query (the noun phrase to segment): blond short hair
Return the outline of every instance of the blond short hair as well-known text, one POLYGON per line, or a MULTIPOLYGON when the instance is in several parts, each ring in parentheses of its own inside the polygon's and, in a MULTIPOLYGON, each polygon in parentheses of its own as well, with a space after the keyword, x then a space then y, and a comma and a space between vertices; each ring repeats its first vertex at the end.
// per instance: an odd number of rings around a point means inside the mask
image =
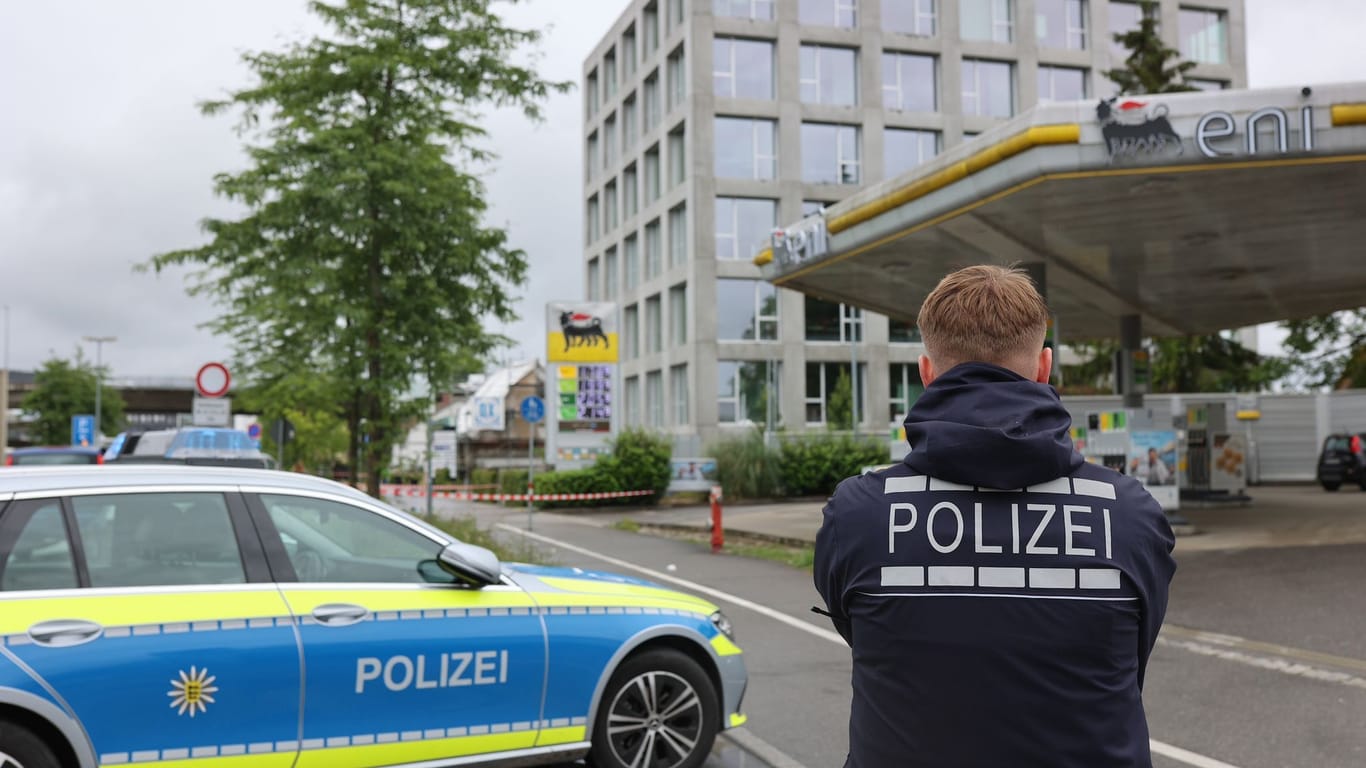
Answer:
POLYGON ((939 372, 965 362, 985 362, 1012 369, 1030 366, 1043 347, 1050 312, 1031 278, 1020 268, 989 265, 974 265, 951 273, 943 278, 922 304, 918 317, 918 326, 929 357, 939 372))

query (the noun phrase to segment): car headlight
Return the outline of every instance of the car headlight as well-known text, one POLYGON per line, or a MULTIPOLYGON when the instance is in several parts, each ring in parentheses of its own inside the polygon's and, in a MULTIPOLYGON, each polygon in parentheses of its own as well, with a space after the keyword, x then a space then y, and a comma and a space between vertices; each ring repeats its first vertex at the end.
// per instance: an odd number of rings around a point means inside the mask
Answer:
POLYGON ((719 610, 710 615, 710 619, 716 629, 732 641, 735 641, 735 637, 732 622, 719 610))

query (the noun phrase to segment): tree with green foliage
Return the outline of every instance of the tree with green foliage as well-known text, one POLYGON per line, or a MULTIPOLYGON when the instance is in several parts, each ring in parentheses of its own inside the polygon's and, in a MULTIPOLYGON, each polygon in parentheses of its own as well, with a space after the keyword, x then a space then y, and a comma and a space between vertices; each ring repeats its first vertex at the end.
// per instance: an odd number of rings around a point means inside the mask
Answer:
POLYGON ((851 376, 848 370, 841 369, 827 403, 827 427, 831 430, 852 430, 854 421, 853 411, 854 407, 854 400, 851 376))
MULTIPOLYGON (((99 378, 95 368, 77 349, 75 361, 53 358, 43 363, 34 378, 34 387, 19 404, 23 411, 37 416, 32 425, 34 441, 47 445, 69 444, 71 437, 72 416, 95 413, 95 394, 99 378)), ((100 430, 102 434, 113 435, 123 430, 125 404, 120 391, 105 384, 101 387, 100 430)))
POLYGON ((1130 95, 1193 91, 1198 89, 1185 83, 1184 75, 1197 65, 1193 62, 1179 60, 1180 52, 1166 45, 1160 36, 1157 11, 1158 3, 1154 0, 1140 0, 1141 18, 1139 26, 1135 29, 1113 35, 1113 39, 1128 51, 1124 66, 1106 71, 1104 75, 1118 86, 1121 94, 1130 95), (1177 62, 1169 64, 1174 58, 1177 62))
POLYGON ((1311 387, 1352 388, 1366 388, 1366 307, 1359 309, 1340 312, 1282 323, 1282 327, 1290 332, 1283 344, 1295 353, 1292 364, 1296 373, 1311 387))
POLYGON ((532 69, 515 63, 524 48, 538 43, 540 32, 507 27, 491 7, 492 0, 346 0, 308 4, 327 32, 279 51, 243 55, 255 83, 200 106, 205 114, 240 113, 240 132, 249 136, 247 170, 217 175, 214 190, 245 210, 240 219, 206 219, 207 245, 154 256, 149 267, 198 266, 191 292, 211 296, 224 311, 208 327, 234 340, 234 352, 245 379, 274 389, 300 377, 317 376, 328 382, 326 403, 339 403, 350 434, 350 465, 365 467, 367 491, 378 494, 381 471, 409 420, 426 412, 427 399, 413 394, 456 378, 456 373, 507 340, 485 329, 484 318, 514 319, 512 290, 526 279, 527 259, 502 229, 485 225, 486 191, 479 178, 493 156, 481 143, 480 110, 489 107, 518 107, 530 119, 540 119, 543 99, 570 84, 545 81, 532 69))

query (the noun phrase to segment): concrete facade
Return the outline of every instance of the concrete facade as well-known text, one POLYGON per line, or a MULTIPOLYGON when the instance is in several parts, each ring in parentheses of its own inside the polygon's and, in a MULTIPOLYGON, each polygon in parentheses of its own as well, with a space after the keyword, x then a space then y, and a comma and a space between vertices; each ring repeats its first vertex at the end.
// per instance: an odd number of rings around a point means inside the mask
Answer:
MULTIPOLYGON (((965 60, 1010 65, 1010 115, 1038 102, 1040 66, 1082 71, 1086 100, 1114 93, 1102 71, 1122 63, 1111 61, 1111 18, 1134 12, 1134 3, 1084 0, 1084 48, 1041 46, 1039 12, 1078 6, 1070 0, 1008 0, 1009 19, 996 18, 992 33, 1011 42, 965 39, 963 11, 1001 5, 930 0, 638 0, 625 11, 584 62, 585 232, 583 263, 587 299, 617 301, 622 310, 622 358, 617 405, 623 424, 661 428, 675 434, 681 450, 696 456, 711 439, 746 428, 744 409, 720 377, 736 363, 779 364, 776 424, 791 433, 824 426, 820 362, 829 379, 856 358, 863 397, 859 431, 886 436, 894 410, 895 378, 915 383, 914 364, 923 348, 912 336, 894 342, 887 317, 865 312, 861 318, 861 343, 807 340, 806 294, 777 289, 777 340, 723 340, 723 326, 732 326, 737 307, 718 297, 718 280, 751 280, 762 291, 760 271, 749 259, 762 243, 739 243, 739 257, 717 258, 717 198, 775 201, 773 222, 764 221, 757 231, 797 220, 815 203, 832 204, 886 177, 885 129, 930 131, 940 153, 1005 120, 974 112, 964 95, 965 60), (775 121, 774 169, 744 178, 717 174, 717 142, 717 116, 775 121), (857 127, 857 184, 803 182, 803 123, 857 127), (803 101, 803 45, 855 52, 855 95, 852 106, 803 101), (714 57, 716 41, 729 39, 772 43, 772 99, 731 98, 714 80, 742 75, 714 57), (884 107, 884 55, 890 52, 934 57, 934 110, 903 110, 884 107), (916 36, 884 29, 884 13, 918 9, 934 28, 916 36), (802 22, 820 14, 832 23, 854 19, 848 27, 802 22)), ((1222 28, 1223 63, 1200 63, 1188 76, 1207 86, 1246 87, 1244 17, 1242 0, 1161 0, 1159 22, 1168 45, 1181 51, 1182 9, 1217 12, 1222 28)), ((749 396, 772 388, 749 379, 749 396)), ((752 317, 753 336, 763 336, 766 323, 752 317)), ((853 324, 840 322, 839 337, 847 339, 853 324)), ((750 158, 758 167, 767 153, 755 151, 750 158)), ((829 83, 816 76, 817 91, 829 83)))

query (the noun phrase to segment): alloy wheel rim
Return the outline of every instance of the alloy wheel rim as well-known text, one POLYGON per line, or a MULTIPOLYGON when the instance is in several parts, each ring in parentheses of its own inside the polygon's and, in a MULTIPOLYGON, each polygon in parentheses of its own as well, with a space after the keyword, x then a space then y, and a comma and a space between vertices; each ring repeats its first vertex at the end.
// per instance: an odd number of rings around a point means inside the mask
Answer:
POLYGON ((703 724, 702 702, 694 687, 685 679, 673 673, 654 671, 641 674, 632 679, 617 693, 609 708, 607 735, 610 748, 619 763, 630 768, 675 768, 691 757, 697 747, 703 724))
POLYGON ((23 764, 18 760, 5 752, 0 752, 0 768, 24 768, 23 764))

